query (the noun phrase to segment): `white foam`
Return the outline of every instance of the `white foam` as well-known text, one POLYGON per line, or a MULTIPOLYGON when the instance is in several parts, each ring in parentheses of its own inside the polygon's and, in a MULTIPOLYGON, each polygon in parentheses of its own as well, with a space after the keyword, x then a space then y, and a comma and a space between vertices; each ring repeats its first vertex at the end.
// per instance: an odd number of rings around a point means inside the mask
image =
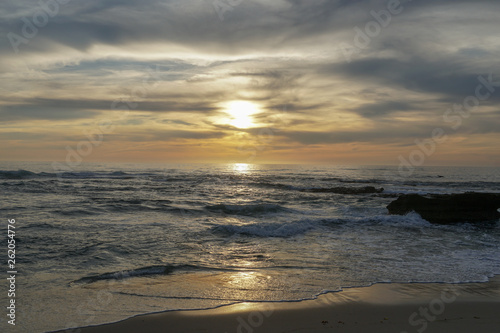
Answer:
POLYGON ((213 228, 214 231, 221 231, 233 234, 241 234, 253 236, 266 237, 288 237, 304 233, 314 228, 314 224, 302 221, 296 221, 298 222, 286 223, 256 223, 240 225, 219 225, 213 228))

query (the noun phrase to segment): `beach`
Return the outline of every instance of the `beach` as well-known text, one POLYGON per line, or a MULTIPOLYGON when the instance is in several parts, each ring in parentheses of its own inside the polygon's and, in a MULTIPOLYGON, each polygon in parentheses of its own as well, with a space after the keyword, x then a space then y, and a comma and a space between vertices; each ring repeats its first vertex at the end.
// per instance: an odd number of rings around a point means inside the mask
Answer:
POLYGON ((96 332, 253 333, 366 332, 413 333, 442 332, 500 333, 500 54, 499 23, 500 1, 324 0, 245 1, 241 0, 166 0, 120 1, 21 0, 2 2, 1 18, 0 67, 0 201, 3 284, 0 289, 0 333, 96 332))
POLYGON ((486 283, 443 284, 439 283, 384 284, 376 284, 370 287, 348 288, 342 291, 320 295, 317 299, 295 302, 276 302, 242 303, 207 310, 175 311, 138 316, 116 323, 84 328, 73 332, 90 333, 138 332, 148 333, 165 332, 209 332, 266 333, 305 332, 355 332, 359 333, 396 332, 495 332, 500 326, 500 277, 496 276, 486 283))

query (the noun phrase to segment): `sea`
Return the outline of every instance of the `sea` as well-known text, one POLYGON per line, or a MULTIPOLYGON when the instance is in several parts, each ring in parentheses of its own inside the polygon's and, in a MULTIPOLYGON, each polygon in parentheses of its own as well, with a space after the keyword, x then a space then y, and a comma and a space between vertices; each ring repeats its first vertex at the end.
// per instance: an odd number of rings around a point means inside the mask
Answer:
POLYGON ((474 167, 417 167, 408 172, 395 166, 341 166, 222 164, 138 164, 86 163, 62 169, 51 163, 0 162, 0 210, 2 218, 2 279, 0 328, 2 332, 41 332, 113 322, 141 314, 184 309, 205 309, 241 302, 288 302, 314 298, 323 293, 340 291, 344 288, 367 286, 378 283, 438 282, 447 283, 483 282, 500 273, 500 223, 493 221, 477 224, 433 225, 413 212, 404 216, 389 215, 386 206, 401 194, 420 193, 500 192, 500 168, 474 167), (11 219, 15 219, 15 287, 16 329, 7 323, 6 308, 11 298, 7 298, 7 227, 11 219))

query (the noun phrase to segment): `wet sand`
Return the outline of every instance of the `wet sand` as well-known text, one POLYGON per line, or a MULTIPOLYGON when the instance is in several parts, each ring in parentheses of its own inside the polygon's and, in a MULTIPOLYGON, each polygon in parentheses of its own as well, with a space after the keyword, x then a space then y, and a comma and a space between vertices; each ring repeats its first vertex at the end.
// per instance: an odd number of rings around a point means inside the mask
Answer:
POLYGON ((455 284, 378 284, 368 287, 343 289, 343 291, 321 295, 317 299, 297 302, 280 302, 242 303, 208 310, 174 311, 138 316, 115 323, 65 331, 67 332, 98 333, 131 332, 151 333, 162 332, 248 333, 313 332, 368 332, 372 333, 383 332, 420 332, 475 332, 496 332, 500 330, 500 275, 485 283, 455 284))

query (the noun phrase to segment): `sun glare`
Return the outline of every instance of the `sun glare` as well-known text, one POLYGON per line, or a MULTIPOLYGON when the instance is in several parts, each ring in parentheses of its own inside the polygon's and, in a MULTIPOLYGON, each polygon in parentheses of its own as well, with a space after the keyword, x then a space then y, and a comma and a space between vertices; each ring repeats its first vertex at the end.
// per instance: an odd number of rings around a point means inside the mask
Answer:
POLYGON ((250 167, 249 164, 243 163, 236 163, 234 164, 233 165, 233 170, 238 173, 246 173, 248 172, 250 167))
POLYGON ((248 128, 254 126, 253 117, 251 116, 259 112, 257 105, 251 102, 245 101, 233 101, 226 104, 225 112, 228 114, 229 118, 226 122, 231 125, 238 128, 248 128))

